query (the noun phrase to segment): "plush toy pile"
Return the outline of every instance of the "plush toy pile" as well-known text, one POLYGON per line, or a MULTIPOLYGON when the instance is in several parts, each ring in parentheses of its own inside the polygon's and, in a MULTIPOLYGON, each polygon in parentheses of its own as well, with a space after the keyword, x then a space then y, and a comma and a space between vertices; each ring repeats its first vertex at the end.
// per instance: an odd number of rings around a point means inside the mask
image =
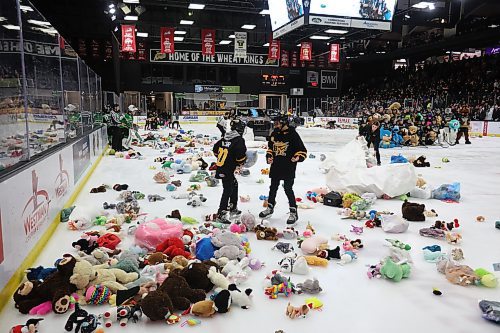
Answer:
MULTIPOLYGON (((66 211, 60 221, 65 223, 74 237, 71 246, 62 244, 63 251, 51 267, 34 267, 27 270, 26 279, 13 296, 16 309, 23 314, 40 317, 51 312, 68 317, 65 330, 85 333, 100 332, 112 326, 132 326, 139 321, 155 321, 170 325, 198 325, 203 320, 232 311, 244 312, 252 310, 252 297, 264 297, 277 304, 275 299, 288 298, 283 314, 292 319, 307 318, 315 310, 324 308, 321 298, 329 284, 314 277, 315 272, 328 269, 350 269, 351 265, 364 265, 357 260, 367 251, 361 237, 369 232, 405 233, 413 222, 425 223, 426 219, 437 217, 437 213, 420 204, 404 200, 400 214, 372 209, 378 199, 374 193, 339 193, 327 188, 312 188, 297 200, 300 208, 312 208, 322 204, 334 207, 350 229, 347 235, 335 233, 329 237, 315 230, 314 221, 302 224, 301 228, 283 227, 265 220, 258 221, 253 213, 248 211, 232 219, 231 224, 220 224, 212 214, 202 216, 201 220, 181 214, 182 208, 204 206, 213 201, 202 191, 220 185, 209 165, 214 159, 210 150, 215 138, 182 132, 172 132, 165 137, 150 133, 144 135, 141 145, 159 152, 150 169, 150 182, 158 184, 158 193, 145 193, 126 184, 96 184, 89 195, 96 199, 103 192, 116 194, 115 202, 96 202, 95 213, 77 207, 66 211), (170 200, 180 207, 162 217, 150 216, 142 209, 146 200, 157 205, 156 201, 170 200), (265 263, 251 252, 255 243, 279 255, 280 259, 265 263), (249 285, 250 276, 260 274, 264 277, 263 286, 249 285), (257 272, 265 266, 266 272, 257 272), (310 298, 297 297, 304 294, 310 298)), ((463 251, 457 246, 446 255, 439 245, 430 245, 422 249, 425 261, 435 263, 438 271, 451 283, 463 286, 474 285, 492 288, 497 287, 497 279, 493 273, 482 268, 474 269, 457 261, 465 260, 463 251)), ((411 279, 413 264, 410 245, 385 234, 387 253, 375 264, 368 267, 367 278, 381 278, 395 282, 411 279)), ((447 220, 441 218, 420 230, 420 234, 458 246, 461 240, 459 219, 447 220)), ((485 319, 495 318, 490 302, 484 304, 485 319)), ((41 319, 30 319, 25 327, 36 327, 41 319)), ((141 152, 128 151, 129 159, 141 157, 141 152)), ((242 194, 239 200, 243 203, 256 199, 242 194)), ((426 182, 420 176, 416 187, 425 188, 426 182)), ((454 189, 444 185, 438 191, 449 193, 454 189)))

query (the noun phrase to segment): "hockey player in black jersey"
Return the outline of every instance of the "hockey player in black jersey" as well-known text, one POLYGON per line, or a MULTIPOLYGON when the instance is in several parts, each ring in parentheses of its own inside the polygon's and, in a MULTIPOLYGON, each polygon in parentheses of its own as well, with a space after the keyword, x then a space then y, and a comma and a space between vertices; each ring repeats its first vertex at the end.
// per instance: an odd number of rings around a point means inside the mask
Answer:
POLYGON ((296 131, 294 127, 290 126, 286 115, 280 115, 274 119, 274 129, 269 139, 268 145, 268 149, 266 154, 267 162, 270 166, 270 174, 271 182, 268 201, 268 206, 266 210, 262 211, 259 215, 260 218, 265 218, 271 216, 274 212, 276 194, 280 183, 283 179, 283 186, 289 202, 290 214, 286 224, 291 225, 296 223, 298 219, 297 208, 293 187, 297 163, 305 160, 307 156, 307 151, 299 135, 296 131))
POLYGON ((223 187, 223 191, 218 211, 218 221, 225 223, 229 223, 228 210, 230 216, 236 216, 242 213, 237 209, 238 197, 238 183, 234 173, 236 168, 244 164, 246 159, 246 147, 245 142, 242 136, 245 129, 245 124, 239 119, 231 120, 230 127, 230 131, 225 134, 214 146, 213 151, 217 159, 216 164, 216 178, 221 179, 223 187))

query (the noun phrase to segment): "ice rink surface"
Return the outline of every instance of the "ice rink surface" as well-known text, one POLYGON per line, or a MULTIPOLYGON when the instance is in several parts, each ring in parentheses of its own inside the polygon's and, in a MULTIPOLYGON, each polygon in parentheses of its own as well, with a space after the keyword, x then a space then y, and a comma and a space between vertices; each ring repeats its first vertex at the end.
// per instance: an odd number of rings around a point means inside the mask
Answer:
MULTIPOLYGON (((291 274, 293 283, 301 283, 307 278, 317 277, 324 291, 317 296, 324 304, 322 311, 311 311, 305 319, 291 320, 285 316, 287 302, 299 307, 309 295, 300 295, 272 300, 265 296, 262 287, 265 274, 278 267, 277 263, 283 255, 271 249, 275 242, 256 240, 254 233, 247 233, 252 247, 251 257, 265 261, 267 266, 259 271, 253 271, 249 280, 243 287, 253 288, 253 306, 247 310, 232 308, 229 313, 201 320, 201 324, 194 327, 167 326, 164 322, 151 322, 145 317, 137 324, 130 323, 125 329, 115 325, 105 332, 137 332, 146 330, 150 333, 182 330, 207 333, 234 332, 274 332, 279 329, 287 333, 316 332, 365 332, 397 333, 429 332, 480 333, 499 332, 499 327, 481 318, 478 301, 483 299, 500 301, 500 290, 474 286, 464 287, 451 284, 444 276, 436 271, 435 265, 424 261, 421 247, 437 244, 448 254, 452 247, 445 242, 419 236, 418 229, 434 224, 435 218, 428 218, 426 222, 410 222, 410 229, 404 234, 386 234, 380 229, 366 229, 360 237, 365 245, 354 262, 343 266, 331 261, 327 268, 313 267, 308 276, 291 274), (389 254, 384 238, 396 238, 411 245, 414 263, 410 277, 398 283, 382 279, 369 280, 366 275, 367 265, 374 264, 389 254), (443 296, 432 295, 433 287, 442 290, 443 296)), ((432 167, 418 170, 429 183, 437 186, 444 183, 461 182, 461 203, 446 203, 435 200, 410 199, 425 204, 427 209, 435 209, 439 214, 438 218, 449 222, 456 218, 460 219, 463 241, 461 245, 466 259, 461 262, 475 269, 481 267, 493 272, 492 264, 500 261, 500 230, 494 228, 494 221, 500 218, 500 166, 500 139, 496 138, 472 139, 472 145, 460 145, 448 148, 434 147, 381 150, 383 164, 388 163, 391 155, 401 153, 408 156, 425 154, 432 167), (486 223, 475 222, 476 215, 486 216, 486 223), (449 157, 450 163, 441 163, 442 157, 449 157)), ((180 209, 182 215, 197 218, 216 211, 222 188, 204 187, 201 192, 209 199, 203 207, 192 208, 183 200, 172 200, 164 185, 157 184, 151 179, 156 171, 149 169, 155 157, 165 155, 148 148, 139 148, 145 160, 128 160, 105 156, 74 204, 90 212, 102 207, 103 202, 118 202, 118 192, 109 189, 106 193, 90 194, 90 189, 103 184, 128 183, 131 190, 166 196, 167 200, 159 202, 140 201, 141 211, 148 213, 147 219, 163 217, 174 209, 180 209)), ((301 129, 299 131, 310 153, 316 154, 317 159, 308 159, 298 166, 295 187, 296 196, 304 198, 308 190, 325 184, 325 176, 319 172, 319 153, 331 154, 356 136, 356 130, 301 129)), ((336 213, 337 209, 318 204, 309 210, 299 210, 298 230, 303 231, 308 221, 315 227, 316 233, 330 238, 336 232, 355 238, 350 232, 351 224, 362 225, 352 220, 341 220, 336 213)), ((240 194, 249 194, 252 201, 240 204, 239 209, 257 214, 263 209, 258 195, 267 195, 269 180, 259 172, 266 165, 262 154, 251 170, 251 176, 240 179, 240 194), (265 184, 256 184, 258 178, 265 178, 265 184)), ((62 224, 40 256, 36 265, 52 266, 55 260, 65 253, 74 253, 70 243, 79 238, 80 232, 70 231, 62 224)), ((28 317, 18 313, 12 301, 0 314, 0 333, 7 332, 14 325, 26 322, 28 317)), ((275 214, 270 220, 273 227, 284 228, 288 209, 284 193, 280 188, 275 214)), ((49 314, 40 325, 40 332, 64 332, 64 325, 68 316, 49 314)), ((401 215, 401 201, 379 199, 372 208, 379 210, 388 210, 401 215)), ((193 125, 184 127, 205 134, 217 134, 216 125, 193 125)), ((105 311, 106 307, 86 306, 87 311, 97 314, 105 311)), ((187 174, 176 178, 183 181, 182 189, 188 187, 187 174)), ((120 247, 127 248, 134 241, 128 236, 120 247)), ((334 247, 341 243, 329 240, 334 247)))

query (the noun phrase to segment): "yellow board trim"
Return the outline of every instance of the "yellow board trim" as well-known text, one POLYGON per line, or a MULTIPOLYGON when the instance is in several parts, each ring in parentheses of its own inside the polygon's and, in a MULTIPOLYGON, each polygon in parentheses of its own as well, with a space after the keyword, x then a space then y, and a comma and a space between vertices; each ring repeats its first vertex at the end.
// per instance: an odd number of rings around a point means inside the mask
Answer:
MULTIPOLYGON (((59 225, 61 224, 60 219, 60 212, 59 212, 39 240, 26 257, 5 286, 3 290, 0 291, 0 313, 8 303, 20 284, 23 280, 25 276, 25 271, 29 268, 33 266, 39 255, 45 247, 59 225)), ((84 177, 79 184, 74 190, 68 201, 64 204, 63 208, 68 208, 76 201, 81 191, 100 162, 105 153, 108 149, 108 144, 101 154, 84 177)))

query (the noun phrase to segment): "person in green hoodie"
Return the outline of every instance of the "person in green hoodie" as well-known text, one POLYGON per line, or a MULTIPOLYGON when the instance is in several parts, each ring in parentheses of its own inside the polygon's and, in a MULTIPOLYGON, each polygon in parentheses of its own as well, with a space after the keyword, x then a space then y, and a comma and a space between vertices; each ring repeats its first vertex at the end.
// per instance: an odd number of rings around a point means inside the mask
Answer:
POLYGON ((126 112, 122 114, 121 115, 120 120, 120 124, 119 126, 122 132, 122 145, 123 149, 127 150, 130 148, 130 144, 132 139, 132 135, 131 133, 133 125, 133 113, 139 110, 138 109, 137 107, 133 105, 129 105, 126 112))

